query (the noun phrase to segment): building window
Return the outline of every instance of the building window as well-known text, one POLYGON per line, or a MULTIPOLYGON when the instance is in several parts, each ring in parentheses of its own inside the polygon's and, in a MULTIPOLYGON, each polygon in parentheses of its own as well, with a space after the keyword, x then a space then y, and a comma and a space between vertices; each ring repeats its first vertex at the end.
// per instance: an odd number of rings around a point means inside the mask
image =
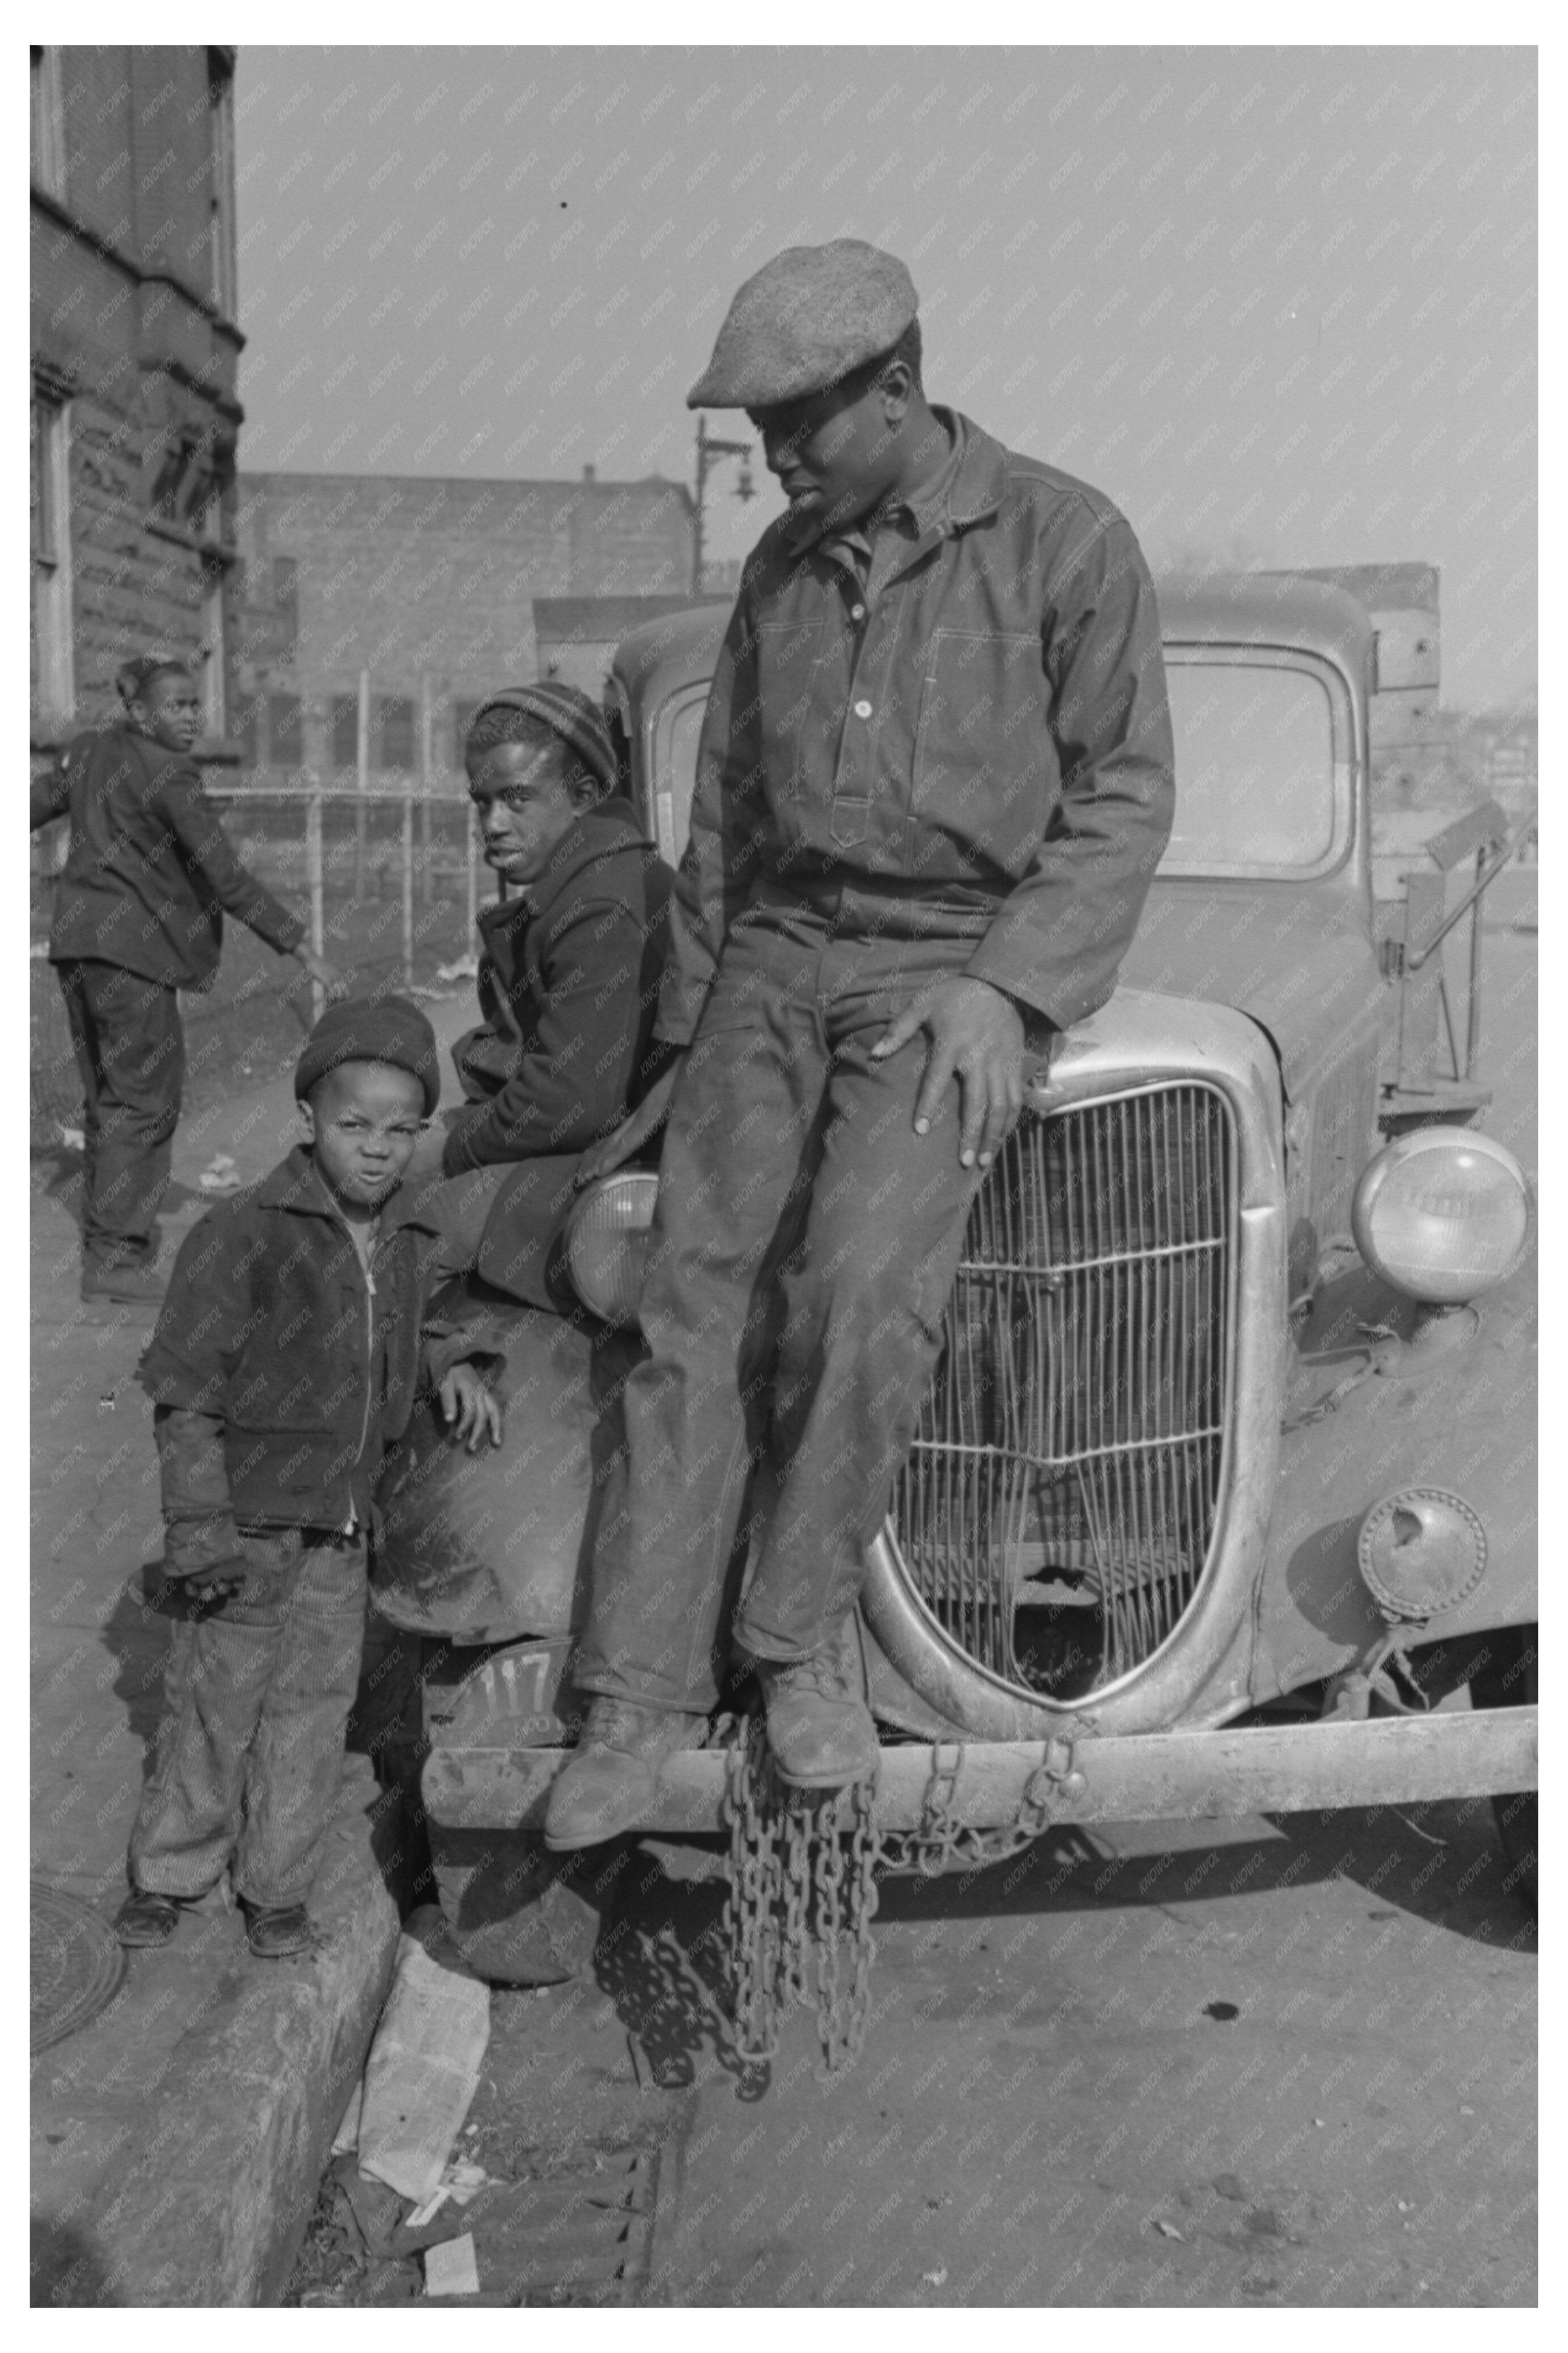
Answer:
POLYGON ((212 298, 220 317, 231 321, 237 312, 236 258, 235 147, 232 61, 209 50, 209 118, 211 136, 211 180, 209 240, 209 280, 212 298))
POLYGON ((279 767, 301 766, 303 759, 301 698, 292 693, 274 693, 268 697, 268 731, 269 765, 279 767))
POLYGON ((60 51, 57 47, 30 46, 31 113, 30 163, 32 185, 58 197, 65 195, 65 156, 63 94, 60 73, 60 51))
POLYGON ((226 728, 226 565, 209 557, 202 561, 202 605, 201 686, 205 734, 222 738, 226 728))
POLYGON ((258 765, 259 754, 259 723, 262 707, 260 697, 248 693, 238 700, 238 734, 243 765, 253 768, 258 765))
POLYGON ((31 683, 34 706, 61 719, 69 716, 74 705, 68 521, 69 515, 68 425, 66 406, 34 392, 30 409, 31 683))
POLYGON ((331 698, 331 762, 336 769, 353 769, 357 767, 358 753, 358 696, 339 694, 331 698))
POLYGON ((377 698, 377 734, 380 768, 385 771, 409 772, 414 766, 415 724, 415 705, 412 699, 398 697, 377 698))
POLYGON ((455 763, 459 767, 463 765, 464 747, 468 731, 478 712, 482 706, 479 700, 456 700, 453 705, 455 744, 455 763))

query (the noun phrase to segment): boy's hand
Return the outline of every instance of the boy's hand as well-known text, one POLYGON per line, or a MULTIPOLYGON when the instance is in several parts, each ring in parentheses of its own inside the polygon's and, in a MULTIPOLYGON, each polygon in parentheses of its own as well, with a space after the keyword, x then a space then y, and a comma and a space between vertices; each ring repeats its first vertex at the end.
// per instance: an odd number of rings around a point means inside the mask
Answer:
POLYGON ((460 1363, 453 1366, 439 1382, 437 1393, 443 1416, 458 1440, 465 1442, 468 1451, 477 1453, 487 1438, 491 1446, 500 1446, 504 1425, 503 1409, 472 1365, 460 1363))
POLYGON ((639 1105, 604 1143, 585 1154, 576 1173, 575 1183, 579 1187, 615 1170, 638 1152, 665 1124, 680 1065, 678 1060, 663 1072, 639 1105))
POLYGON ((334 1003, 346 998, 350 993, 350 985, 335 965, 302 944, 293 952, 310 979, 321 987, 329 1003, 334 1003))

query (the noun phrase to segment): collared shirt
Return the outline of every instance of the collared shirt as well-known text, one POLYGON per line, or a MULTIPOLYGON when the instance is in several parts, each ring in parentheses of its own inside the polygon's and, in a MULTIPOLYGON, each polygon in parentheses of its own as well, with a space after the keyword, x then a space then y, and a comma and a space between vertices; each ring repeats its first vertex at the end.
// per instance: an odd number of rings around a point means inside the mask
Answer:
POLYGON ((1156 603, 1143 556, 1126 520, 1100 493, 1041 462, 1009 451, 961 415, 939 409, 953 450, 904 531, 859 534, 871 560, 863 572, 849 533, 775 522, 749 559, 715 674, 700 744, 690 838, 671 904, 671 958, 659 1006, 658 1035, 679 1044, 693 1034, 731 922, 757 890, 828 902, 840 923, 885 930, 890 905, 955 940, 954 963, 1065 1028, 1107 998, 1169 835, 1173 805, 1172 743, 1156 603))

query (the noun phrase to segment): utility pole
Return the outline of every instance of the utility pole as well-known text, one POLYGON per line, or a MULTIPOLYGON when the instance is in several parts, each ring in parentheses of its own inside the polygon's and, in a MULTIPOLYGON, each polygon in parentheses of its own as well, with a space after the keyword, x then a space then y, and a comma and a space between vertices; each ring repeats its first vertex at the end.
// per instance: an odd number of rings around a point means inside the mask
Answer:
POLYGON ((694 505, 692 594, 701 596, 705 561, 705 539, 704 522, 706 490, 709 474, 719 459, 731 456, 742 460, 734 495, 744 503, 756 495, 749 464, 752 444, 708 435, 704 415, 700 413, 697 429, 696 489, 694 505))

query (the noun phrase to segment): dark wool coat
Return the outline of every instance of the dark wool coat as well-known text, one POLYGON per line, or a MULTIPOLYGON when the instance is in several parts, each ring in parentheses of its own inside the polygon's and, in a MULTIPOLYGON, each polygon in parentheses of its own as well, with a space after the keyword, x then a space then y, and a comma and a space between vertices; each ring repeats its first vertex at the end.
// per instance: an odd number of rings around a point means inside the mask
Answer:
POLYGON ((543 1276, 548 1253, 574 1198, 575 1170, 583 1152, 617 1125, 656 1076, 661 1056, 651 1041, 667 945, 670 870, 644 840, 628 803, 616 798, 586 809, 559 844, 546 876, 527 893, 485 910, 479 919, 483 944, 478 986, 484 1022, 460 1038, 452 1052, 470 1107, 449 1129, 443 1166, 448 1176, 483 1166, 523 1164, 502 1181, 488 1219, 478 1262, 480 1273, 516 1298, 552 1304, 543 1276))
POLYGON ((241 865, 189 757, 167 749, 127 723, 73 738, 53 774, 34 787, 30 813, 34 828, 69 810, 70 830, 67 860, 58 882, 49 952, 52 962, 99 959, 168 987, 200 988, 211 980, 220 960, 224 909, 282 953, 294 949, 304 937, 302 924, 241 865))
POLYGON ((386 1447, 404 1433, 421 1382, 437 1382, 456 1361, 500 1356, 486 1326, 422 1324, 430 1293, 444 1274, 439 1223, 395 1194, 384 1208, 368 1282, 353 1240, 302 1145, 270 1175, 203 1217, 179 1251, 157 1325, 137 1375, 154 1404, 221 1423, 223 1479, 183 1485, 172 1500, 165 1459, 165 1518, 228 1513, 235 1525, 285 1525, 342 1529, 351 1519, 372 1523, 371 1492, 386 1447))

